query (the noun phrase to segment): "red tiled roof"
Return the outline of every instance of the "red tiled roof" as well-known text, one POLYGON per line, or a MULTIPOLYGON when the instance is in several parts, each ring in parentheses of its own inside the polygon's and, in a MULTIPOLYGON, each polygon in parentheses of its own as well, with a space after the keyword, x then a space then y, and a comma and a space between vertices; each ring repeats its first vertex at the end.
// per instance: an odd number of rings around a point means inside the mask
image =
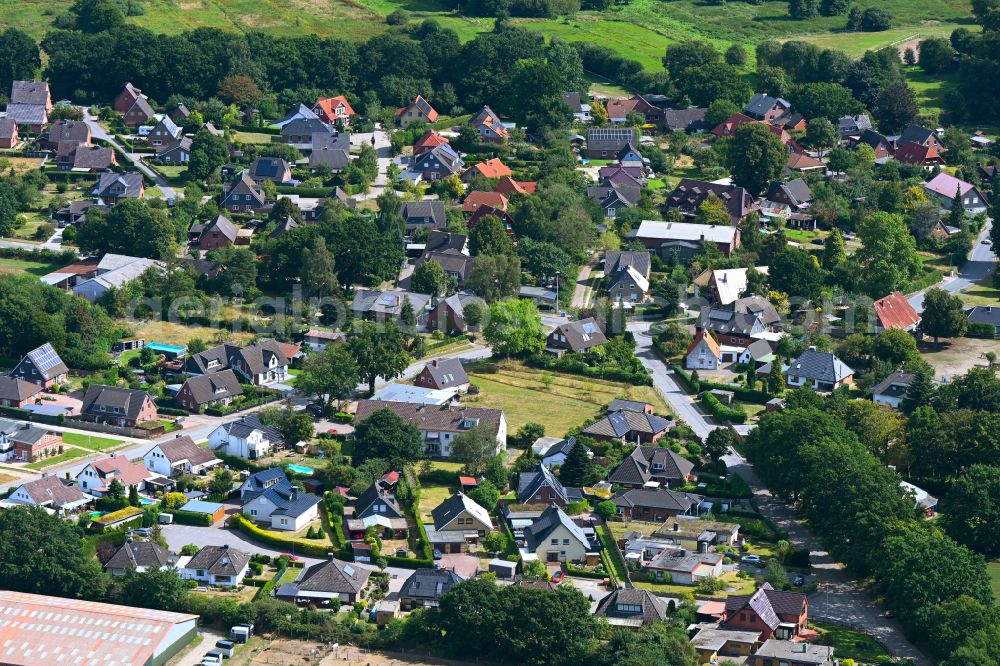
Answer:
POLYGON ((473 191, 467 195, 462 207, 463 212, 470 213, 474 213, 477 209, 483 205, 487 205, 499 210, 507 211, 508 205, 508 200, 504 195, 497 192, 493 192, 473 191))
POLYGON ((823 162, 811 157, 804 153, 795 152, 790 155, 787 162, 787 167, 792 170, 803 170, 813 168, 819 168, 825 166, 823 162))
POLYGON ((688 355, 692 353, 697 347, 701 340, 705 339, 708 346, 716 358, 721 357, 721 349, 708 329, 701 329, 695 336, 687 351, 688 355))
POLYGON ((515 193, 524 195, 533 194, 537 188, 537 182, 523 181, 516 181, 509 176, 501 179, 494 188, 494 191, 504 194, 510 194, 515 193))
POLYGON ((336 108, 343 107, 347 116, 355 115, 354 111, 344 96, 337 96, 335 97, 317 99, 316 106, 320 107, 328 117, 332 118, 336 117, 336 108))
POLYGON ((897 149, 894 156, 897 161, 912 164, 922 165, 932 161, 941 161, 940 154, 934 146, 926 146, 913 142, 901 144, 897 149))
POLYGON ((920 317, 904 296, 898 290, 874 302, 876 315, 884 329, 898 328, 904 330, 920 322, 920 317))
POLYGON ((423 136, 414 144, 414 150, 415 154, 419 149, 429 149, 441 145, 449 143, 448 139, 444 137, 434 130, 427 130, 423 136))
POLYGON ((484 162, 477 163, 473 168, 486 177, 493 179, 498 179, 512 175, 511 170, 498 158, 493 158, 484 162))
POLYGON ((465 486, 476 486, 479 484, 474 477, 466 476, 459 476, 460 485, 465 486))

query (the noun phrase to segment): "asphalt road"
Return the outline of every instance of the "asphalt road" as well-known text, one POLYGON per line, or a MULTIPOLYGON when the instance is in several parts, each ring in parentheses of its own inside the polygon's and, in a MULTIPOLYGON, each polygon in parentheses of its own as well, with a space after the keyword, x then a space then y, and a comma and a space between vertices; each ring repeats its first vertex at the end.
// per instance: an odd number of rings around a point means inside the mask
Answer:
MULTIPOLYGON (((938 287, 946 291, 954 293, 964 289, 983 280, 993 272, 997 257, 992 246, 982 242, 989 234, 992 222, 988 221, 984 228, 977 237, 968 261, 963 265, 956 276, 947 277, 933 286, 938 287)), ((917 312, 922 312, 925 289, 910 296, 908 300, 917 312)))
POLYGON ((109 134, 99 122, 97 118, 90 114, 89 109, 80 107, 84 114, 84 119, 91 130, 92 138, 106 141, 124 154, 136 168, 144 174, 153 179, 159 189, 163 192, 164 196, 170 204, 176 201, 176 192, 159 173, 147 166, 142 160, 142 155, 131 152, 117 142, 114 136, 109 134))

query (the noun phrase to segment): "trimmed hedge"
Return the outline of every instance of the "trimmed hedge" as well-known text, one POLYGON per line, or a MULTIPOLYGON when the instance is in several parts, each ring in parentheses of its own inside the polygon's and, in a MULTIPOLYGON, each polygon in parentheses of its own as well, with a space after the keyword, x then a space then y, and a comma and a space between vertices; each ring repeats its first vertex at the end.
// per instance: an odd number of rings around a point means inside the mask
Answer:
POLYGON ((700 395, 702 406, 707 408, 714 418, 723 421, 728 421, 734 423, 745 423, 748 417, 745 411, 740 408, 731 408, 724 405, 712 394, 704 390, 700 395))
POLYGON ((240 514, 234 514, 228 521, 229 527, 236 529, 256 540, 281 550, 316 558, 327 558, 330 551, 334 549, 332 545, 311 543, 285 537, 273 532, 262 530, 240 514))
POLYGON ((283 194, 298 195, 304 197, 317 198, 332 197, 333 188, 316 188, 285 186, 277 186, 275 191, 279 194, 283 194))
POLYGON ((211 515, 207 514, 193 512, 180 509, 172 509, 163 512, 173 516, 174 523, 179 524, 197 526, 211 527, 214 522, 211 515))
POLYGON ((65 251, 55 251, 47 249, 31 249, 20 247, 8 247, 4 248, 0 248, 0 257, 35 260, 39 261, 64 262, 67 264, 77 261, 79 257, 76 252, 67 250, 65 251))
POLYGON ((2 406, 0 406, 0 415, 10 417, 19 420, 29 421, 54 425, 63 425, 66 417, 62 414, 54 415, 50 415, 35 413, 24 409, 2 406))
POLYGON ((158 414, 172 416, 180 416, 182 417, 191 415, 191 412, 181 409, 167 406, 163 406, 157 405, 157 410, 158 414))
POLYGON ((984 322, 970 322, 966 333, 966 337, 984 339, 993 339, 995 336, 995 327, 991 324, 984 322))
POLYGON ((633 373, 617 368, 601 368, 590 366, 581 361, 568 358, 555 359, 552 355, 533 355, 526 360, 527 364, 535 368, 551 370, 593 378, 638 385, 652 386, 652 376, 648 373, 633 373))
POLYGON ((568 574, 575 577, 601 580, 610 577, 609 574, 603 573, 599 573, 579 568, 568 563, 565 566, 568 574))

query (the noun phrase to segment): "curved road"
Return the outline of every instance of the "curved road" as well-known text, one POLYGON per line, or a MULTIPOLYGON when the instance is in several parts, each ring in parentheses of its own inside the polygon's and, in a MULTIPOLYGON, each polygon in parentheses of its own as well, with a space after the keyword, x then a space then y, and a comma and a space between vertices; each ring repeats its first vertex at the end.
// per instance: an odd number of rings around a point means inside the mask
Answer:
POLYGON ((167 182, 164 177, 144 163, 140 154, 130 152, 116 140, 114 136, 108 133, 98 121, 96 117, 91 114, 87 108, 80 107, 84 115, 84 119, 91 131, 92 138, 102 140, 107 142, 121 152, 141 172, 153 180, 158 188, 162 191, 168 203, 172 205, 176 201, 177 193, 167 182))
MULTIPOLYGON (((933 286, 952 293, 958 292, 974 284, 981 282, 993 272, 997 257, 992 246, 981 242, 988 237, 993 222, 988 220, 984 228, 976 238, 974 246, 967 261, 961 268, 956 276, 945 278, 933 286)), ((910 296, 908 300, 917 312, 922 312, 925 289, 910 296)))

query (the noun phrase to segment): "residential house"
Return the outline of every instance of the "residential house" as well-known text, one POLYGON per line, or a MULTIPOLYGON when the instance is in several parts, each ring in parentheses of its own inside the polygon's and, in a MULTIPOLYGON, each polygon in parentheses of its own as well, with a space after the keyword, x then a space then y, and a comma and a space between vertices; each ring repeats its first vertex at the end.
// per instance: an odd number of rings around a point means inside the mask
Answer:
POLYGON ((92 278, 77 282, 73 289, 73 293, 90 301, 94 302, 111 289, 118 288, 127 283, 139 278, 142 274, 151 269, 166 271, 166 265, 156 260, 109 253, 105 255, 97 265, 96 275, 92 278))
POLYGON ((416 181, 433 181, 449 177, 459 173, 465 164, 459 155, 449 144, 445 143, 430 148, 415 157, 400 178, 416 181))
POLYGON ((621 148, 615 157, 619 165, 629 168, 642 168, 644 165, 644 159, 639 150, 634 144, 630 143, 621 148))
POLYGON ((5 376, 0 378, 0 406, 16 408, 23 408, 28 405, 38 402, 43 388, 38 384, 19 377, 5 376))
POLYGON ((862 131, 857 144, 865 144, 871 147, 875 152, 876 162, 884 161, 886 159, 892 157, 895 151, 895 144, 887 137, 871 129, 867 129, 862 131))
POLYGON ((259 185, 266 181, 270 181, 278 185, 286 183, 292 179, 290 166, 284 159, 275 157, 265 157, 261 156, 256 158, 252 163, 249 170, 250 178, 259 185))
POLYGON ((385 321, 391 319, 398 320, 408 300, 415 314, 418 329, 426 326, 431 299, 429 295, 400 290, 382 291, 363 289, 357 289, 350 308, 356 317, 378 321, 385 321))
POLYGON ((243 395, 243 391, 238 379, 231 369, 227 369, 220 372, 206 375, 193 376, 186 379, 176 397, 176 402, 184 409, 196 413, 208 407, 229 405, 235 397, 243 395))
POLYGON ((698 663, 717 663, 724 662, 726 658, 738 658, 745 661, 759 643, 757 632, 751 632, 722 629, 714 622, 695 625, 698 629, 696 634, 691 638, 691 645, 695 648, 698 658, 698 663))
POLYGON ((243 212, 248 213, 256 213, 266 207, 266 197, 260 185, 251 178, 247 170, 243 170, 226 185, 220 197, 219 206, 235 213, 243 212))
POLYGON ((502 410, 474 407, 443 405, 439 407, 409 404, 400 402, 361 400, 358 404, 355 423, 361 423, 379 409, 389 409, 422 432, 424 443, 424 452, 426 456, 447 458, 451 456, 450 446, 455 437, 476 427, 486 428, 497 440, 496 453, 506 450, 507 432, 507 424, 502 410))
POLYGON ((49 389, 54 385, 65 383, 68 373, 68 369, 66 365, 50 343, 44 343, 23 356, 16 366, 8 373, 9 377, 20 378, 38 385, 45 389, 49 389))
POLYGON ((304 335, 303 342, 307 347, 313 351, 323 351, 329 346, 342 343, 346 340, 346 336, 342 333, 316 329, 310 329, 304 335))
POLYGON ((90 208, 95 207, 102 209, 106 208, 103 204, 97 203, 90 200, 81 201, 81 200, 71 202, 56 212, 53 217, 58 223, 60 228, 70 225, 78 225, 85 217, 87 212, 90 208))
POLYGON ((726 601, 725 615, 720 627, 742 630, 760 631, 760 640, 767 640, 773 637, 784 639, 796 638, 807 630, 809 602, 805 594, 798 592, 787 592, 774 589, 768 582, 751 595, 730 595, 726 601))
POLYGON ((673 132, 682 131, 688 133, 698 133, 708 129, 705 120, 706 108, 698 107, 691 107, 684 109, 664 109, 662 125, 669 132, 673 132))
POLYGON ((449 251, 445 252, 425 252, 415 263, 415 268, 419 268, 423 263, 432 262, 439 264, 445 273, 457 286, 461 287, 472 266, 473 261, 472 257, 466 255, 456 251, 449 251))
POLYGON ((520 504, 539 504, 561 506, 580 501, 582 497, 580 489, 564 487, 554 475, 550 468, 538 463, 533 469, 518 473, 517 499, 520 504))
POLYGON ((524 530, 524 546, 521 550, 523 559, 536 559, 543 562, 561 562, 584 563, 597 561, 597 547, 580 527, 559 507, 554 505, 546 508, 532 524, 524 530))
MULTIPOLYGON (((562 438, 552 437, 540 437, 532 446, 533 450, 540 459, 543 466, 551 470, 563 464, 571 451, 579 444, 575 437, 562 438)), ((582 444, 578 445, 583 446, 589 459, 593 457, 593 453, 582 444)))
POLYGON ((465 307, 472 302, 482 303, 481 299, 469 292, 460 292, 440 300, 433 308, 427 317, 427 328, 431 330, 440 330, 449 335, 456 333, 465 333, 469 328, 465 321, 465 307))
POLYGON ((756 339, 748 345, 738 356, 737 362, 746 365, 752 365, 756 367, 760 364, 767 363, 775 360, 776 356, 770 342, 764 339, 756 339))
POLYGON ((635 144, 638 140, 637 131, 633 128, 592 128, 587 131, 586 140, 587 144, 586 157, 590 159, 613 159, 624 147, 635 144))
POLYGON ((823 172, 826 168, 826 164, 822 161, 812 157, 805 153, 799 153, 793 152, 789 154, 785 171, 786 175, 792 172, 806 173, 811 172, 823 172))
POLYGON ((408 234, 417 229, 432 229, 436 230, 443 229, 447 224, 444 202, 440 201, 420 201, 416 202, 404 202, 401 212, 408 234))
POLYGON ((282 129, 290 123, 299 120, 318 120, 319 116, 303 104, 300 103, 298 106, 292 109, 279 121, 270 126, 282 129))
POLYGON ((122 173, 109 172, 101 173, 97 184, 89 192, 90 196, 99 198, 104 205, 111 206, 123 200, 133 198, 144 198, 144 185, 143 176, 134 170, 122 173))
POLYGON ((628 520, 637 520, 647 522, 659 522, 682 516, 697 514, 699 506, 703 498, 697 495, 675 492, 666 488, 632 488, 621 491, 610 500, 615 504, 618 515, 628 520))
POLYGON ((402 128, 406 128, 413 124, 422 123, 432 123, 437 119, 438 115, 437 111, 422 96, 417 95, 413 102, 397 110, 395 114, 396 124, 402 128))
POLYGON ((441 135, 436 131, 432 129, 428 129, 415 143, 413 149, 413 156, 418 157, 438 146, 448 144, 449 140, 441 135))
POLYGON ((61 143, 68 142, 90 146, 91 142, 91 133, 90 128, 85 121, 63 120, 57 120, 51 124, 46 132, 38 139, 42 146, 50 150, 58 148, 61 143))
POLYGON ((512 176, 512 171, 498 158, 492 158, 485 161, 476 163, 462 176, 463 182, 467 183, 475 176, 481 176, 489 179, 498 180, 502 178, 512 176))
POLYGON ((242 347, 232 344, 225 344, 189 358, 185 371, 197 373, 201 369, 205 370, 199 374, 222 371, 227 367, 231 368, 248 383, 258 386, 262 386, 284 381, 286 377, 289 361, 280 344, 272 339, 262 339, 253 344, 242 347), (224 358, 226 365, 219 365, 220 357, 224 358))
POLYGON ((566 352, 579 353, 584 353, 593 348, 608 343, 607 339, 597 322, 592 316, 581 320, 572 321, 559 325, 546 337, 545 350, 558 356, 566 352))
POLYGON ((492 520, 487 510, 459 491, 435 507, 431 512, 433 525, 427 525, 428 539, 431 544, 443 552, 457 553, 462 552, 463 545, 467 543, 476 543, 493 530, 492 520))
POLYGON ((646 300, 650 287, 649 281, 651 266, 651 259, 648 251, 623 251, 607 250, 603 262, 606 279, 605 290, 609 298, 614 302, 642 303, 646 300))
POLYGON ((169 551, 158 544, 151 541, 134 541, 128 538, 124 543, 104 565, 104 571, 113 576, 122 576, 131 571, 140 573, 173 568, 177 558, 171 555, 169 551))
POLYGON ((79 488, 89 494, 100 497, 107 493, 113 481, 117 481, 122 484, 128 493, 133 486, 138 491, 145 490, 146 480, 152 476, 143 464, 129 460, 125 455, 116 454, 87 464, 75 477, 76 483, 79 488))
POLYGON ((145 391, 97 384, 90 384, 84 396, 80 410, 81 417, 94 422, 117 426, 134 428, 143 423, 157 420, 158 416, 157 408, 151 397, 145 391))
POLYGON ((791 103, 781 98, 775 97, 762 93, 756 93, 748 103, 744 110, 745 114, 757 120, 769 123, 774 123, 791 112, 791 103))
POLYGON ((950 174, 943 172, 937 175, 923 186, 925 191, 930 199, 936 202, 945 210, 951 210, 956 194, 960 196, 963 207, 967 214, 974 215, 988 210, 987 200, 977 187, 950 174))
POLYGON ((506 211, 508 206, 508 199, 503 195, 495 192, 473 191, 466 195, 462 205, 462 211, 465 213, 475 213, 479 206, 483 205, 487 205, 500 210, 506 211))
POLYGON ((703 307, 695 324, 696 330, 710 330, 720 344, 742 348, 746 347, 751 341, 760 337, 780 322, 780 317, 773 305, 762 296, 749 296, 740 298, 725 306, 703 307))
POLYGON ((187 164, 190 158, 191 151, 192 139, 182 136, 171 143, 162 145, 156 151, 156 160, 166 165, 187 164))
POLYGON ((920 316, 902 293, 897 291, 877 300, 873 303, 875 314, 874 329, 876 334, 891 329, 898 329, 912 332, 916 330, 921 320, 920 316))
MULTIPOLYGON (((723 523, 691 517, 682 516, 669 519, 653 533, 654 537, 689 550, 703 550, 717 546, 733 547, 738 545, 738 538, 740 525, 732 523, 723 523)), ((700 503, 703 498, 693 495, 687 495, 700 503)))
POLYGON ((673 584, 686 585, 696 585, 702 580, 708 578, 718 578, 723 572, 722 565, 725 554, 708 552, 704 553, 694 553, 683 550, 676 550, 668 549, 663 551, 647 565, 647 569, 659 580, 670 580, 673 584))
POLYGON ((645 187, 648 183, 646 176, 646 169, 642 166, 628 166, 620 164, 615 164, 598 168, 598 182, 604 185, 615 186, 645 187))
POLYGON ((320 134, 335 134, 336 130, 316 117, 295 119, 282 126, 280 132, 281 143, 293 146, 301 151, 309 152, 314 144, 314 136, 320 134))
MULTIPOLYGON (((740 299, 743 294, 747 289, 749 268, 734 268, 714 270, 709 273, 707 286, 711 296, 718 305, 728 306, 740 299)), ((770 270, 768 266, 758 266, 753 269, 766 276, 770 270)))
MULTIPOLYGON (((339 172, 347 168, 350 162, 350 134, 341 132, 331 133, 322 132, 312 135, 312 149, 309 155, 309 168, 314 169, 323 166, 334 172, 339 172)), ((289 172, 288 178, 292 177, 289 172)))
POLYGON ((238 235, 238 228, 227 218, 220 213, 215 219, 202 226, 196 245, 201 251, 207 252, 234 244, 238 235))
POLYGON ((495 143, 504 143, 509 137, 509 133, 507 129, 503 124, 499 116, 488 106, 484 106, 477 114, 472 117, 470 124, 477 132, 481 141, 495 143))
POLYGON ((363 540, 368 529, 373 526, 381 533, 393 538, 405 538, 408 531, 406 518, 393 493, 376 483, 354 500, 352 506, 345 508, 345 529, 349 539, 356 540, 363 540))
POLYGON ((790 367, 785 371, 786 381, 789 387, 795 387, 808 386, 817 391, 828 392, 845 385, 849 386, 853 385, 853 370, 831 352, 820 352, 812 346, 791 362, 790 367))
POLYGON ((48 82, 13 80, 6 116, 13 119, 19 126, 26 125, 35 133, 41 132, 42 128, 48 123, 48 114, 52 108, 51 96, 48 82))
POLYGON ((537 182, 525 181, 515 181, 511 176, 507 176, 500 179, 494 188, 494 191, 503 194, 508 197, 510 197, 516 194, 526 196, 534 193, 537 188, 537 182))
POLYGON ((861 114, 856 116, 845 116, 838 119, 837 126, 838 131, 841 137, 845 138, 853 136, 860 136, 863 132, 874 129, 870 117, 866 114, 861 114))
POLYGON ((147 100, 146 96, 142 94, 140 89, 136 88, 130 83, 126 83, 123 89, 114 102, 114 109, 123 115, 124 124, 132 129, 145 124, 155 117, 155 112, 147 100))
POLYGON ((643 402, 618 398, 614 398, 610 403, 607 410, 608 412, 627 411, 632 411, 650 414, 654 414, 654 408, 652 404, 643 402))
POLYGON ((62 452, 63 444, 62 434, 57 432, 22 421, 16 421, 9 419, 0 419, 0 460, 9 460, 23 462, 34 462, 42 458, 57 454, 62 452))
POLYGON ((0 119, 0 149, 13 149, 20 141, 16 121, 12 118, 4 117, 0 119))
POLYGON ((352 116, 356 115, 354 110, 344 96, 337 96, 328 98, 318 98, 314 104, 312 111, 324 122, 330 124, 339 123, 344 126, 349 125, 352 116))
POLYGON ((641 198, 641 188, 637 186, 611 184, 588 188, 586 193, 589 198, 594 199, 603 212, 604 217, 614 219, 624 210, 636 206, 641 198))
POLYGON ((713 337, 710 330, 704 328, 698 330, 687 351, 685 358, 685 367, 690 370, 717 370, 722 362, 722 350, 713 337))
POLYGON ((795 129, 804 124, 804 118, 800 115, 794 113, 783 117, 774 123, 766 123, 741 113, 738 112, 712 129, 711 133, 720 138, 733 136, 740 127, 746 124, 758 123, 763 125, 780 138, 783 144, 792 152, 804 152, 801 146, 794 140, 789 131, 795 129))
POLYGON ((594 612, 595 616, 605 619, 611 625, 637 630, 642 627, 666 620, 668 613, 668 606, 666 600, 646 590, 635 588, 619 588, 602 598, 594 612))
POLYGON ((76 486, 64 484, 58 475, 50 475, 25 482, 15 488, 9 496, 9 502, 34 505, 52 509, 62 515, 75 512, 92 501, 92 498, 85 494, 76 486))
POLYGON ((7 118, 13 121, 22 131, 26 129, 31 132, 36 134, 41 132, 48 123, 48 112, 42 105, 15 103, 12 102, 7 104, 5 112, 7 118))
POLYGON ((305 567, 294 582, 281 584, 275 591, 276 598, 303 606, 313 606, 319 608, 330 606, 333 600, 348 604, 360 601, 368 587, 371 570, 354 564, 333 559, 305 567))
POLYGON ((984 306, 974 306, 967 310, 967 317, 970 323, 987 324, 994 326, 994 336, 1000 336, 1000 307, 988 305, 984 306))
POLYGON ((684 216, 695 217, 701 206, 710 195, 717 197, 725 206, 729 213, 733 224, 737 224, 755 207, 753 196, 744 188, 736 186, 689 179, 682 179, 678 185, 667 195, 665 206, 666 210, 679 210, 684 216))
MULTIPOLYGON (((282 471, 280 477, 272 476, 262 491, 246 491, 247 483, 241 488, 242 514, 257 523, 263 523, 275 530, 298 532, 318 518, 318 506, 321 501, 320 497, 304 492, 293 486, 282 471)), ((262 474, 271 471, 266 469, 262 474)))
POLYGON ((808 208, 811 201, 812 195, 808 186, 802 178, 798 178, 782 183, 774 183, 765 195, 762 207, 772 210, 772 214, 787 216, 788 213, 800 212, 808 208))
POLYGON ((900 481, 900 485, 913 500, 916 508, 926 518, 931 518, 937 513, 936 508, 938 503, 938 499, 919 487, 913 484, 904 481, 900 481))
POLYGON ((469 378, 460 359, 456 358, 446 358, 442 359, 434 359, 427 363, 414 380, 415 386, 434 389, 445 389, 454 388, 463 393, 468 390, 470 383, 469 378))
POLYGON ((141 90, 133 86, 130 82, 126 82, 122 90, 115 99, 113 103, 113 107, 116 112, 124 114, 130 109, 137 99, 143 97, 141 90))
POLYGON ((507 233, 513 235, 514 220, 508 212, 493 207, 489 205, 484 204, 479 206, 467 221, 467 227, 470 229, 474 228, 480 219, 487 216, 491 216, 496 217, 503 222, 507 233))
POLYGON ((433 608, 439 605, 440 598, 452 588, 462 582, 462 578, 452 571, 445 569, 416 569, 404 582, 399 593, 400 608, 404 611, 410 611, 420 608, 433 608))
POLYGON ((192 474, 203 474, 221 463, 209 448, 199 446, 188 436, 178 436, 173 439, 155 445, 143 455, 143 461, 146 468, 150 471, 169 478, 185 473, 192 474))
POLYGON ((250 554, 231 548, 227 544, 222 546, 205 546, 186 563, 178 562, 179 572, 182 578, 197 581, 212 586, 233 587, 239 585, 249 570, 250 554))
POLYGON ((807 642, 798 642, 768 639, 754 653, 745 663, 749 666, 772 666, 776 664, 783 666, 832 666, 836 663, 833 658, 834 648, 807 642))
POLYGON ((245 479, 240 488, 240 501, 246 503, 250 501, 272 487, 279 486, 287 488, 292 487, 282 467, 272 467, 251 474, 245 479))
POLYGON ((182 131, 169 116, 163 116, 148 134, 147 140, 151 146, 156 147, 172 143, 180 136, 182 131))
POLYGON ((610 441, 616 440, 625 443, 652 443, 657 441, 666 434, 673 425, 671 421, 658 416, 642 412, 626 411, 610 412, 609 414, 583 429, 584 434, 599 440, 610 441))
POLYGON ((573 114, 575 120, 582 123, 588 123, 592 121, 591 112, 591 105, 583 102, 581 98, 581 94, 577 91, 569 91, 563 93, 563 101, 570 109, 573 114))
POLYGON ((467 242, 468 235, 438 230, 431 230, 427 237, 423 250, 427 252, 442 252, 455 251, 468 255, 467 242))
POLYGON ((640 95, 635 95, 630 98, 610 100, 607 103, 608 118, 613 123, 624 123, 630 114, 636 114, 642 117, 646 123, 658 125, 663 122, 664 110, 652 104, 640 95))
POLYGON ((168 115, 175 123, 182 124, 191 117, 191 113, 187 106, 182 102, 176 104, 168 113, 168 115))
POLYGON ((928 169, 938 166, 944 166, 944 160, 940 153, 940 149, 933 145, 924 145, 913 142, 907 143, 899 143, 893 156, 897 161, 914 165, 922 166, 928 169))
POLYGON ((899 145, 911 143, 926 147, 934 147, 940 152, 944 147, 939 137, 935 131, 913 124, 905 128, 898 138, 897 143, 899 145))
MULTIPOLYGON (((111 147, 94 146, 90 147, 80 144, 72 152, 72 163, 67 166, 72 170, 78 172, 84 172, 97 173, 105 171, 117 165, 117 159, 114 151, 111 147)), ((65 165, 60 164, 60 169, 65 165)))
POLYGON ((876 404, 883 405, 898 409, 906 399, 909 387, 914 378, 914 374, 901 371, 894 371, 872 389, 872 399, 876 404))
POLYGON ((669 449, 639 445, 629 454, 608 478, 608 482, 631 488, 642 488, 653 482, 669 488, 683 485, 693 478, 694 464, 669 449))

